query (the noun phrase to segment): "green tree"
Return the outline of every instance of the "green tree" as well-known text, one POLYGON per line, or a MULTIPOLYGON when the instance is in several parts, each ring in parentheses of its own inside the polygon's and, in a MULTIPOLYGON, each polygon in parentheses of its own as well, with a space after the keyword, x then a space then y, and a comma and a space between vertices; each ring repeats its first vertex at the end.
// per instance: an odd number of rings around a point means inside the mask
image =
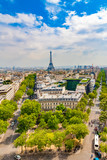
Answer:
POLYGON ((66 110, 66 107, 62 104, 61 104, 57 106, 56 109, 57 110, 61 110, 62 112, 66 110))
POLYGON ((83 112, 83 121, 86 122, 89 120, 89 115, 86 111, 84 114, 83 112))
POLYGON ((54 133, 52 132, 48 132, 47 134, 46 132, 47 142, 47 146, 50 147, 51 147, 51 146, 54 142, 54 133))
POLYGON ((9 124, 7 121, 0 120, 0 134, 5 133, 9 124))
POLYGON ((46 128, 47 126, 47 124, 43 118, 41 118, 40 121, 39 126, 43 128, 46 128))
POLYGON ((36 122, 36 118, 35 114, 32 113, 31 115, 24 114, 24 115, 19 117, 18 119, 19 125, 18 123, 18 128, 17 132, 21 133, 24 132, 25 132, 32 127, 35 126, 36 122))
POLYGON ((106 82, 102 82, 102 85, 105 86, 106 86, 106 82))
POLYGON ((62 124, 62 127, 65 128, 66 128, 68 124, 69 124, 67 120, 65 119, 62 124))
POLYGON ((59 121, 56 116, 57 115, 51 115, 51 117, 49 118, 47 123, 49 128, 52 129, 58 129, 58 125, 59 121))
POLYGON ((32 133, 27 141, 27 146, 29 147, 38 146, 36 147, 40 150, 38 151, 42 151, 47 144, 47 140, 48 140, 46 135, 47 131, 42 129, 42 130, 37 129, 36 131, 35 129, 35 133, 32 133))
POLYGON ((56 131, 55 133, 54 131, 54 144, 57 148, 58 147, 59 150, 62 145, 62 141, 63 142, 65 137, 65 133, 60 131, 56 131))
POLYGON ((22 98, 23 92, 22 90, 18 90, 15 94, 14 100, 16 101, 20 100, 21 96, 22 98))
POLYGON ((99 118, 100 121, 105 124, 106 127, 107 117, 107 111, 102 111, 99 118))
POLYGON ((88 113, 86 114, 90 114, 91 110, 89 107, 86 112, 88 113))
POLYGON ((24 93, 26 90, 26 85, 24 84, 20 86, 19 90, 22 90, 24 93))
POLYGON ((29 84, 29 88, 32 89, 34 88, 35 82, 34 80, 30 80, 29 84))
POLYGON ((100 149, 102 153, 106 153, 107 156, 107 144, 105 143, 101 143, 100 145, 100 149))
POLYGON ((11 118, 13 115, 12 111, 7 109, 8 108, 4 108, 4 106, 0 105, 0 119, 1 119, 5 121, 11 118))
POLYGON ((101 92, 101 95, 100 93, 99 99, 100 101, 105 98, 107 99, 107 93, 101 92))
POLYGON ((82 97, 80 101, 80 102, 84 102, 86 106, 88 102, 86 98, 82 97))
POLYGON ((88 105, 91 106, 89 107, 94 106, 93 100, 91 98, 88 103, 88 105))
POLYGON ((87 121, 89 117, 89 115, 85 112, 83 112, 79 110, 73 110, 69 108, 68 108, 65 114, 65 118, 69 121, 69 119, 75 116, 76 117, 80 118, 84 120, 84 122, 88 122, 87 121))
POLYGON ((71 151, 73 149, 74 145, 74 140, 71 139, 67 139, 65 142, 65 146, 68 151, 71 151))
POLYGON ((96 96, 93 92, 88 94, 90 99, 94 99, 96 96))
POLYGON ((76 109, 83 111, 86 109, 86 104, 83 102, 79 102, 76 107, 76 109))
POLYGON ((97 96, 97 91, 95 90, 93 90, 94 95, 95 93, 95 99, 97 96))
POLYGON ((31 97, 34 93, 33 89, 29 89, 27 92, 27 95, 31 97))
POLYGON ((72 124, 71 126, 67 126, 66 131, 67 136, 69 134, 70 134, 74 135, 76 138, 80 140, 80 139, 85 137, 89 132, 86 125, 84 124, 72 124))
POLYGON ((2 107, 3 105, 4 107, 5 108, 12 111, 12 112, 16 110, 17 110, 17 103, 15 101, 11 100, 3 100, 1 103, 2 107))
POLYGON ((66 113, 65 111, 65 116, 68 121, 72 116, 72 110, 69 108, 68 107, 66 113))
POLYGON ((107 133, 105 132, 101 132, 103 133, 100 133, 101 138, 100 139, 104 142, 106 142, 107 140, 107 133))
POLYGON ((107 127, 104 127, 103 131, 106 133, 107 133, 107 127))
POLYGON ((30 101, 32 100, 25 100, 21 108, 21 113, 22 115, 26 113, 26 114, 30 115, 30 114, 34 113, 36 117, 37 117, 41 110, 41 106, 40 103, 34 100, 30 101))
POLYGON ((21 134, 14 142, 15 147, 16 147, 20 146, 22 149, 22 153, 23 151, 23 146, 27 145, 26 144, 27 134, 25 132, 21 134))
POLYGON ((54 113, 59 120, 59 121, 61 124, 64 120, 64 116, 62 112, 62 110, 56 110, 55 113, 54 113))
POLYGON ((95 85, 96 88, 99 88, 100 86, 99 82, 96 82, 95 85))
POLYGON ((89 97, 85 92, 84 94, 84 98, 88 100, 89 98, 89 97))
POLYGON ((78 124, 82 123, 82 119, 74 116, 74 117, 71 118, 69 122, 71 124, 78 124))
POLYGON ((43 118, 47 124, 49 118, 53 115, 53 112, 52 111, 48 111, 46 112, 42 111, 40 114, 40 119, 43 118))
POLYGON ((100 105, 100 109, 104 111, 107 111, 107 98, 105 98, 101 100, 100 105))

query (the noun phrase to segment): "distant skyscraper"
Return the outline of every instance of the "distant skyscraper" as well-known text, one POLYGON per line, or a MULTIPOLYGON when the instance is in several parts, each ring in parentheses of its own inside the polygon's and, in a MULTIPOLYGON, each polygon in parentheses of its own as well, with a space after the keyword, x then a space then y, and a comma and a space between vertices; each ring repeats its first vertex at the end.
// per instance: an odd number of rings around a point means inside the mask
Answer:
POLYGON ((50 51, 50 61, 49 65, 47 69, 49 71, 54 71, 55 69, 52 62, 52 51, 50 51))

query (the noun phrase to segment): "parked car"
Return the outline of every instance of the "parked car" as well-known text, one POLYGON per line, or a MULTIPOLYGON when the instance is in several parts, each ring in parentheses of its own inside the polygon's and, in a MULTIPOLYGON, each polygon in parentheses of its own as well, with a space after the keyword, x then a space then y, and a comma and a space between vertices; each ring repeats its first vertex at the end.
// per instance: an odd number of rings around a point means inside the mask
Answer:
POLYGON ((92 159, 95 160, 99 160, 99 158, 95 157, 97 158, 92 159))
POLYGON ((95 155, 99 158, 101 158, 101 153, 99 151, 95 151, 95 155))
POLYGON ((17 123, 17 119, 16 120, 15 118, 14 123, 17 123))
POLYGON ((15 155, 14 158, 16 160, 21 160, 21 156, 19 155, 15 155))
POLYGON ((14 122, 11 122, 11 125, 9 126, 13 127, 14 126, 14 122))

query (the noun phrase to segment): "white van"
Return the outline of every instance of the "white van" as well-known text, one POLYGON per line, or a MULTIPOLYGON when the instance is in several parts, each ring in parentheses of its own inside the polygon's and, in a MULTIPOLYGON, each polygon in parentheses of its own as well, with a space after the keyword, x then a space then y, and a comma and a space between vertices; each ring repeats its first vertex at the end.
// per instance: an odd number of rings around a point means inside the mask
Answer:
POLYGON ((94 150, 97 151, 98 151, 99 147, 99 135, 95 134, 94 143, 94 150))

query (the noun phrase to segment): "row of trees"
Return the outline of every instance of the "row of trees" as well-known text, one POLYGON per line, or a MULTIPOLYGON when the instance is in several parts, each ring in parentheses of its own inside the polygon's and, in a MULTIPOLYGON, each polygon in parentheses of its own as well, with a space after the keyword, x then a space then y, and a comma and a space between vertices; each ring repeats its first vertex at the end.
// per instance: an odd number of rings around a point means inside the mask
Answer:
POLYGON ((106 153, 107 155, 107 91, 106 78, 106 74, 104 70, 102 70, 102 88, 100 96, 99 100, 100 98, 100 109, 102 110, 99 118, 100 122, 104 125, 102 126, 106 126, 103 128, 103 130, 100 134, 101 137, 100 138, 102 142, 100 145, 100 148, 101 152, 106 153))
POLYGON ((102 110, 101 113, 100 117, 99 118, 102 123, 106 126, 107 124, 106 125, 107 119, 107 86, 105 82, 106 82, 106 79, 105 74, 106 76, 104 69, 102 72, 102 88, 100 96, 100 109, 102 110))
POLYGON ((66 129, 64 131, 60 131, 58 130, 53 132, 52 130, 42 129, 39 128, 35 130, 35 132, 30 134, 29 136, 25 133, 23 132, 14 142, 14 143, 16 147, 19 146, 32 147, 36 146, 37 150, 41 151, 42 150, 46 148, 46 147, 51 148, 52 144, 53 145, 59 149, 61 148, 59 147, 65 146, 66 149, 69 150, 73 149, 75 146, 80 145, 80 139, 85 137, 88 133, 88 130, 85 124, 75 124, 71 125, 68 125, 66 129), (76 143, 77 141, 78 143, 78 144, 76 143))
POLYGON ((25 78, 25 79, 21 84, 19 89, 16 93, 14 99, 16 101, 20 100, 21 97, 22 99, 22 97, 25 92, 26 91, 28 95, 28 96, 32 96, 34 93, 33 89, 35 85, 35 82, 36 74, 31 74, 26 77, 25 78))
POLYGON ((7 100, 3 100, 0 105, 0 134, 1 134, 5 132, 6 132, 7 128, 9 124, 7 121, 9 119, 14 116, 13 115, 13 114, 16 109, 17 111, 17 103, 12 100, 11 101, 7 100))
MULTIPOLYGON (((29 74, 21 84, 20 88, 19 89, 16 93, 14 99, 15 101, 11 100, 10 101, 8 100, 3 100, 0 105, 0 134, 4 133, 4 131, 5 133, 9 124, 7 121, 8 120, 13 117, 13 114, 16 109, 17 111, 17 105, 16 100, 17 101, 20 99, 26 90, 27 86, 28 87, 31 89, 33 88, 35 84, 35 80, 36 74, 31 74, 30 76, 29 74)), ((9 84, 7 83, 11 81, 6 81, 6 84, 9 84)))
POLYGON ((97 97, 97 89, 99 88, 101 81, 102 77, 104 73, 103 71, 100 71, 98 75, 97 79, 95 83, 95 87, 93 91, 94 92, 92 92, 87 95, 88 94, 84 94, 84 98, 87 99, 87 100, 88 104, 87 102, 88 106, 92 107, 90 106, 94 106, 93 99, 97 97))

